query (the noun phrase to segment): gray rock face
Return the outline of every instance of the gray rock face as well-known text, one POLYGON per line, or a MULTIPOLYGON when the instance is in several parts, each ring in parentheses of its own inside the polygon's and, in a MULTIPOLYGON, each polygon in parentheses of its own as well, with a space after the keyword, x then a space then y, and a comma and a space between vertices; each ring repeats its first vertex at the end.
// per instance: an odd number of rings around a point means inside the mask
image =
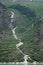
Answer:
POLYGON ((39 44, 40 52, 43 53, 43 42, 42 40, 39 44))
POLYGON ((43 24, 41 24, 40 29, 40 35, 43 36, 43 24))
POLYGON ((7 29, 8 27, 8 21, 7 10, 5 9, 7 9, 4 5, 0 3, 0 31, 4 29, 7 29))
POLYGON ((0 5, 0 30, 2 28, 3 24, 3 7, 1 3, 0 5))
POLYGON ((38 42, 40 40, 36 37, 35 37, 30 41, 33 42, 38 42))

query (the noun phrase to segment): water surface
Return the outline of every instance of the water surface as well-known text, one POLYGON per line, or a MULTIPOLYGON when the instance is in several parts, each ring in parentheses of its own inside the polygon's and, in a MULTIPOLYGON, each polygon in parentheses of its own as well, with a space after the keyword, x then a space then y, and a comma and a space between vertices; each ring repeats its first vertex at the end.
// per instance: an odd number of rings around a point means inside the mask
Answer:
POLYGON ((1 65, 43 65, 43 64, 0 64, 1 65))

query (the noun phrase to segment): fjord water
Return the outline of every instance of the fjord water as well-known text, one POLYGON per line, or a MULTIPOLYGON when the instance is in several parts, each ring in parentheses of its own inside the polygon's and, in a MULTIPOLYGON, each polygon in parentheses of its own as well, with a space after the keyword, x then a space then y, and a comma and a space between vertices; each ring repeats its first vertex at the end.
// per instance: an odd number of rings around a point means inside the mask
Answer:
POLYGON ((43 64, 0 64, 1 65, 43 65, 43 64))

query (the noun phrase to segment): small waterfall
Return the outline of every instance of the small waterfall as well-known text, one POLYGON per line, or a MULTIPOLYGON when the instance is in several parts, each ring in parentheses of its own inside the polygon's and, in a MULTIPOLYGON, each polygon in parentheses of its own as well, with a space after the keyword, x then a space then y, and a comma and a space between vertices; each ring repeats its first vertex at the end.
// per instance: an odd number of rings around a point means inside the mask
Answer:
POLYGON ((17 47, 17 48, 22 45, 24 44, 21 42, 15 46, 17 47))
POLYGON ((28 57, 28 55, 25 55, 24 58, 24 63, 27 63, 28 57))
POLYGON ((37 62, 35 61, 34 60, 33 64, 36 65, 37 62))
POLYGON ((18 39, 15 33, 15 31, 17 27, 16 26, 13 30, 12 28, 13 35, 15 39, 18 39))
MULTIPOLYGON (((24 54, 22 51, 22 49, 21 51, 19 47, 24 44, 20 41, 18 42, 20 43, 16 44, 16 46, 17 50, 24 56, 23 59, 24 57, 24 62, 23 63, 27 65, 28 61, 27 62, 28 59, 32 60, 29 55, 24 54)), ((13 23, 14 14, 15 13, 11 11, 12 15, 11 16, 11 21, 10 26, 12 30, 13 35, 16 40, 19 40, 19 39, 16 34, 15 31, 17 28, 18 27, 13 28, 12 21, 13 23)), ((36 64, 36 62, 33 62, 33 64, 36 64)), ((33 26, 33 25, 32 24, 32 26, 33 26)))
POLYGON ((11 15, 12 13, 11 18, 14 18, 14 12, 11 11, 11 15))

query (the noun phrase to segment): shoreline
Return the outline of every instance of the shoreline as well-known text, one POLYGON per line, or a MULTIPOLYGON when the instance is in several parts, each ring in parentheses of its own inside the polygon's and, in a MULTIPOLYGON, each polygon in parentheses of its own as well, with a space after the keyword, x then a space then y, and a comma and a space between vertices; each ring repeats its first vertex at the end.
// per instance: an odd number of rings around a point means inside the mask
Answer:
MULTIPOLYGON (((34 64, 34 62, 26 62, 28 63, 20 62, 0 62, 0 64, 34 64)), ((36 64, 43 64, 43 62, 36 62, 36 64)))

